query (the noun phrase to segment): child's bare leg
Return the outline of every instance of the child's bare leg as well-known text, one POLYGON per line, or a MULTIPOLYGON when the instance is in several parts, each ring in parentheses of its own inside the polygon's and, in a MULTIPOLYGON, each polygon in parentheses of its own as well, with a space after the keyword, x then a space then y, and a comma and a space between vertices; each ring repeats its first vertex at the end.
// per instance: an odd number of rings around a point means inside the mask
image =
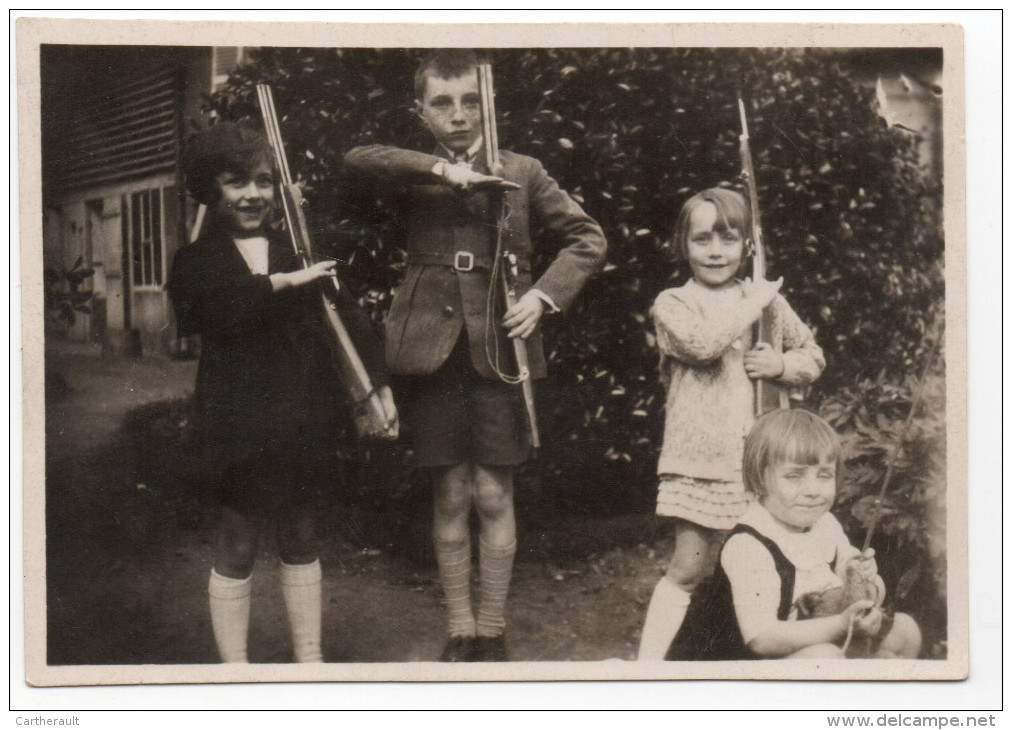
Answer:
POLYGON ((470 580, 471 548, 468 522, 472 498, 473 471, 469 462, 435 470, 433 474, 434 488, 434 514, 433 529, 435 550, 449 616, 448 630, 451 636, 474 637, 476 629, 470 599, 470 580))
POLYGON ((903 658, 914 659, 919 656, 922 640, 920 629, 912 617, 903 613, 896 613, 893 618, 893 623, 890 631, 883 640, 876 654, 877 658, 903 658))
POLYGON ((219 530, 214 563, 208 586, 212 625, 217 646, 223 662, 247 662, 247 639, 249 620, 252 570, 257 551, 261 525, 259 520, 227 507, 223 511, 219 530))
POLYGON ((713 573, 719 554, 721 531, 713 530, 680 519, 675 527, 676 547, 666 573, 665 578, 683 591, 691 594, 699 584, 713 573))
POLYGON ((505 605, 511 577, 516 549, 516 527, 513 497, 513 468, 476 465, 474 469, 474 499, 480 522, 480 558, 479 563, 481 586, 481 594, 476 629, 478 636, 485 637, 502 636, 505 628, 505 605))
POLYGON ((322 574, 315 537, 315 516, 309 507, 299 507, 287 511, 278 518, 278 537, 279 551, 282 562, 280 577, 284 599, 291 629, 294 655, 297 662, 321 662, 322 574))
POLYGON ((699 583, 713 573, 719 553, 721 531, 713 530, 679 519, 675 526, 676 542, 675 550, 665 575, 657 584, 653 592, 642 632, 638 655, 638 660, 663 660, 683 621, 691 599, 691 595, 699 583))
POLYGON ((843 659, 845 656, 841 648, 833 644, 827 643, 822 643, 806 647, 789 655, 784 658, 833 659, 843 659))

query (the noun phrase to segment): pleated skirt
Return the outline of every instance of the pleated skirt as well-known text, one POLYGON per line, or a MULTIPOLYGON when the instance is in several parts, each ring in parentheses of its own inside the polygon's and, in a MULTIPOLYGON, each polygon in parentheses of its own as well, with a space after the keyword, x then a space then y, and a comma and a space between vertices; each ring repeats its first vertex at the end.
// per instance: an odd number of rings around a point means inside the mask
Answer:
POLYGON ((730 530, 737 522, 739 517, 749 505, 751 498, 741 482, 727 482, 695 478, 680 475, 664 474, 660 478, 657 507, 657 515, 679 518, 713 530, 730 530))

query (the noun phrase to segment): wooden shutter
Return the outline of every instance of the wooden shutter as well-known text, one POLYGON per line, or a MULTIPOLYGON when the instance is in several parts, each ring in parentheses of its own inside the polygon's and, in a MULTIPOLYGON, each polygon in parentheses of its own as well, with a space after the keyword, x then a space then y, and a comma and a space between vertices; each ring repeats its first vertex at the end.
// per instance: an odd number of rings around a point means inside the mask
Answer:
POLYGON ((141 77, 136 77, 108 90, 105 96, 92 99, 92 107, 84 109, 71 131, 68 148, 70 152, 63 182, 66 188, 91 187, 174 170, 177 163, 179 139, 179 122, 182 101, 180 73, 175 67, 141 77))

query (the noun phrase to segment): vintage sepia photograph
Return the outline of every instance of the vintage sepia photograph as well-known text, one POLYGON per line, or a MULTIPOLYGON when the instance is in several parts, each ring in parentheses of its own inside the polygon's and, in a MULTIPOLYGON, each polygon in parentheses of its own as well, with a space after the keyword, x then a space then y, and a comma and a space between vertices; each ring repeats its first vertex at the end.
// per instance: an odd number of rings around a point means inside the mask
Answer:
POLYGON ((24 360, 26 680, 33 685, 339 680, 752 679, 962 680, 968 673, 963 43, 959 26, 587 26, 570 28, 392 27, 22 19, 18 24, 24 360))

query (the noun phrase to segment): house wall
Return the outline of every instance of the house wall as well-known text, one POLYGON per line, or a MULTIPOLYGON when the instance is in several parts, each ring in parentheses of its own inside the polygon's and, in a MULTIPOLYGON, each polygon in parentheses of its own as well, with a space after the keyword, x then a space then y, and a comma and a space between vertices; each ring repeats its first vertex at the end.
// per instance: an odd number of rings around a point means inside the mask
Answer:
MULTIPOLYGON (((171 305, 165 287, 174 252, 187 241, 187 231, 196 211, 182 193, 182 178, 178 161, 159 171, 81 185, 63 181, 71 152, 61 147, 44 167, 44 196, 47 202, 43 241, 43 258, 46 269, 70 270, 81 256, 83 266, 95 269, 93 275, 82 288, 93 291, 92 314, 78 313, 74 326, 47 326, 47 337, 64 337, 75 342, 97 342, 107 349, 135 354, 169 354, 178 348, 171 305), (131 238, 130 202, 135 192, 162 189, 160 252, 157 281, 134 282, 135 263, 123 230, 131 238)), ((212 80, 212 48, 144 47, 141 52, 115 47, 70 47, 65 53, 53 52, 43 57, 43 76, 48 58, 50 74, 61 87, 49 98, 58 118, 51 122, 64 136, 78 122, 74 109, 102 102, 100 96, 108 85, 144 76, 154 70, 179 68, 181 93, 175 103, 178 134, 176 149, 181 151, 184 138, 203 125, 202 106, 212 80), (102 69, 106 77, 68 85, 64 80, 81 67, 102 69), (78 92, 79 98, 65 98, 78 92)), ((154 259, 146 279, 154 279, 154 259)))

